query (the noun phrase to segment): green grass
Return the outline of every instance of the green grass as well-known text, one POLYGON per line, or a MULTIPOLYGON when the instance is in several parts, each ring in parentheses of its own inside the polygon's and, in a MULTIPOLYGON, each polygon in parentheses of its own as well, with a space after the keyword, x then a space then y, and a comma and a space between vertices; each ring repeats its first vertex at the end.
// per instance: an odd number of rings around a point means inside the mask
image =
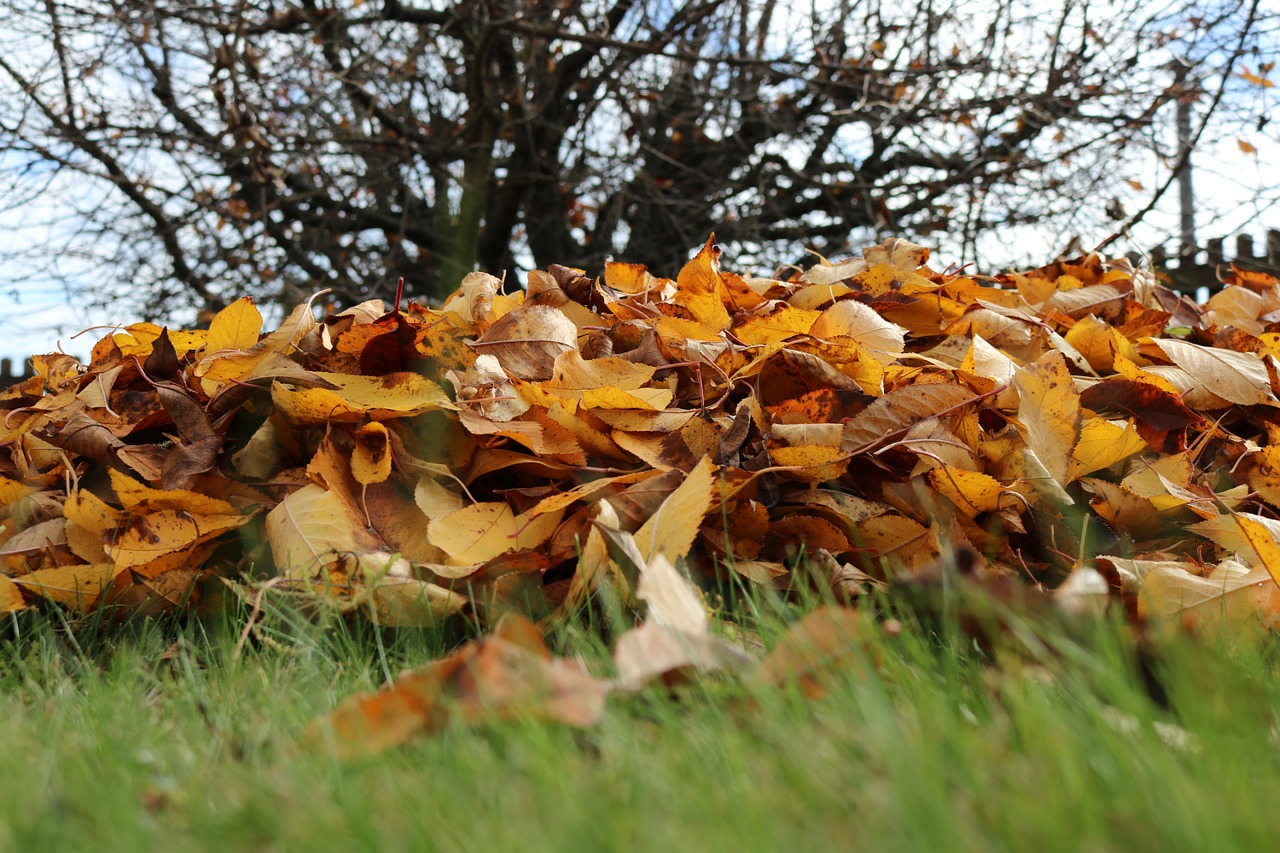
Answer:
MULTIPOLYGON (((1011 656, 1002 667, 989 667, 962 637, 932 638, 913 628, 880 644, 878 676, 839 673, 825 698, 812 702, 789 690, 760 693, 712 679, 672 697, 659 691, 612 701, 600 727, 587 731, 523 722, 452 728, 384 755, 345 763, 291 746, 304 725, 354 691, 374 688, 384 674, 438 656, 446 639, 426 632, 384 636, 274 617, 275 633, 235 658, 237 623, 152 623, 72 634, 24 613, 0 644, 0 850, 56 849, 557 850, 1184 850, 1268 849, 1280 832, 1279 678, 1271 650, 1175 644, 1164 651, 1162 667, 1175 710, 1161 710, 1149 700, 1126 655, 1120 631, 1107 629, 1038 663, 1011 656), (1187 742, 1170 746, 1170 731, 1187 742)), ((574 644, 601 663, 597 648, 578 639, 574 644)))

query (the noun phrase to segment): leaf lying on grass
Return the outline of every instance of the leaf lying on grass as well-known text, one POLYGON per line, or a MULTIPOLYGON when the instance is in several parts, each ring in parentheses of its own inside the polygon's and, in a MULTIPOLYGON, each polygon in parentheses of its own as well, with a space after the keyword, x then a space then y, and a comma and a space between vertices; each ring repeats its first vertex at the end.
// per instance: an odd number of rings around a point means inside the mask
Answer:
POLYGON ((418 733, 432 733, 453 722, 476 724, 519 717, 583 726, 594 725, 603 711, 609 682, 590 677, 580 662, 551 656, 537 628, 522 617, 513 615, 500 621, 493 635, 466 644, 448 657, 402 675, 393 685, 373 694, 350 697, 330 714, 312 724, 302 737, 303 745, 324 747, 343 757, 372 754, 402 743, 418 733))

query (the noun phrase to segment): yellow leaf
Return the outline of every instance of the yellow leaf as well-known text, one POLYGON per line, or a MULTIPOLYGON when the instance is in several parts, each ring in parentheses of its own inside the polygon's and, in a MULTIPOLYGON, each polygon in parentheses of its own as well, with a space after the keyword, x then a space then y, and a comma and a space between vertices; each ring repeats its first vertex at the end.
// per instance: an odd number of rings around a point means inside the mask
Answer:
POLYGON ((239 514, 237 508, 229 502, 189 490, 164 490, 147 487, 116 469, 110 469, 109 474, 113 490, 125 510, 176 510, 194 515, 227 516, 239 514))
POLYGON ((864 257, 869 264, 888 264, 904 276, 914 276, 916 270, 927 262, 930 255, 929 249, 902 238, 889 238, 879 244, 863 251, 864 257))
POLYGON ((644 364, 637 364, 622 358, 606 357, 586 360, 576 348, 563 353, 556 358, 552 377, 541 385, 545 388, 554 391, 560 396, 575 396, 581 392, 609 386, 617 389, 634 391, 641 388, 652 379, 656 367, 644 364))
POLYGON ((166 561, 166 565, 178 566, 188 558, 187 550, 242 525, 246 518, 239 514, 224 516, 196 516, 180 510, 159 510, 123 521, 107 553, 117 567, 142 567, 172 555, 178 555, 175 559, 166 561))
POLYGON ((971 518, 981 513, 993 511, 999 508, 999 501, 1006 488, 997 480, 984 473, 969 471, 945 465, 928 472, 927 477, 931 485, 941 494, 951 500, 962 513, 971 518))
POLYGON ((1274 86, 1273 82, 1266 78, 1265 73, 1259 74, 1255 74, 1246 67, 1243 67, 1236 75, 1250 83, 1261 88, 1270 88, 1274 86))
POLYGON ((850 456, 838 447, 839 435, 836 435, 837 446, 815 444, 777 447, 769 450, 773 465, 796 469, 787 472, 787 475, 811 485, 816 485, 840 478, 848 468, 850 456))
POLYGON ((733 328, 734 337, 749 345, 785 341, 808 332, 820 315, 814 311, 806 311, 784 303, 773 303, 767 313, 752 315, 733 328))
POLYGON ((35 489, 20 482, 0 475, 0 507, 7 507, 16 503, 22 498, 35 492, 35 489))
POLYGON ((1237 145, 1241 151, 1246 154, 1256 154, 1257 150, 1253 145, 1246 140, 1242 139, 1237 139, 1237 145))
POLYGON ((1260 568, 1246 574, 1224 573, 1220 576, 1202 577, 1191 573, 1180 567, 1162 565, 1148 571, 1143 578, 1138 597, 1139 612, 1144 618, 1152 620, 1176 620, 1173 624, 1182 627, 1192 627, 1204 634, 1221 635, 1229 631, 1232 637, 1254 635, 1280 627, 1280 589, 1266 571, 1260 568))
POLYGON ((309 484, 289 495, 268 513, 265 522, 266 535, 277 568, 285 577, 308 578, 319 568, 325 558, 336 552, 371 552, 379 550, 383 543, 373 534, 367 531, 364 521, 350 518, 346 506, 340 497, 314 484, 309 484))
POLYGON ((71 493, 63 508, 64 515, 67 520, 90 532, 99 539, 107 533, 115 530, 119 524, 121 513, 108 505, 95 495, 83 489, 77 489, 71 493))
POLYGON ((812 325, 810 334, 821 339, 846 338, 851 339, 859 346, 873 351, 889 353, 903 353, 906 329, 886 320, 872 308, 854 300, 843 300, 823 311, 812 325))
POLYGON ((80 613, 86 612, 97 603, 104 588, 108 585, 119 570, 111 564, 95 564, 67 566, 39 570, 13 579, 14 584, 36 595, 80 613))
POLYGON ((1152 385, 1171 394, 1180 394, 1179 390, 1174 384, 1164 377, 1143 369, 1128 357, 1117 355, 1113 364, 1113 368, 1120 377, 1152 385))
POLYGON ((10 613, 25 609, 26 605, 19 588, 7 575, 0 574, 0 614, 10 613))
POLYGON ((634 409, 656 411, 663 411, 671 402, 674 393, 669 389, 661 388, 649 388, 626 391, 610 386, 585 390, 581 395, 582 407, 589 409, 634 409))
POLYGON ((1280 505, 1280 445, 1268 445, 1256 453, 1246 456, 1244 460, 1244 471, 1246 480, 1250 488, 1258 493, 1259 497, 1274 507, 1280 505))
POLYGON ((429 541, 448 555, 446 565, 459 566, 478 564, 508 552, 540 547, 554 532, 562 516, 562 511, 549 513, 530 518, 525 513, 517 517, 508 504, 496 502, 481 502, 461 509, 441 519, 431 520, 427 532, 429 541))
POLYGON ((724 303, 727 290, 720 276, 719 265, 720 247, 714 243, 714 233, 695 257, 686 263, 677 277, 677 292, 672 301, 688 310, 698 322, 716 333, 729 328, 730 318, 724 303))
POLYGON ((1078 320, 1064 336, 1065 340, 1073 347, 1088 361, 1090 366, 1101 375, 1112 372, 1115 358, 1118 351, 1117 338, 1123 339, 1112 327, 1090 313, 1078 320))
POLYGON ((1233 403, 1242 405, 1271 404, 1275 398, 1271 393, 1267 373, 1261 357, 1255 353, 1238 352, 1217 347, 1203 346, 1173 339, 1150 339, 1152 343, 1179 367, 1188 373, 1201 386, 1212 390, 1214 394, 1233 403))
POLYGON ((1080 399, 1066 365, 1065 356, 1054 350, 1032 364, 1018 371, 1013 381, 1020 394, 1018 419, 1022 424, 1027 450, 1033 454, 1059 486, 1066 485, 1071 452, 1076 445, 1080 418, 1080 399))
POLYGON ((648 560, 659 554, 674 562, 685 556, 692 546, 702 522, 711 506, 716 487, 715 466, 710 459, 703 457, 677 489, 672 492, 635 534, 635 540, 643 556, 648 560))
POLYGON ((841 284, 811 284, 793 293, 787 304, 799 309, 816 310, 821 308, 825 304, 833 302, 845 294, 853 292, 848 286, 841 284))
POLYGON ((290 389, 278 382, 272 384, 272 399, 278 409, 295 425, 308 425, 335 422, 356 422, 367 419, 380 420, 412 416, 435 410, 456 408, 440 385, 415 373, 401 372, 377 376, 363 376, 329 373, 316 374, 322 379, 336 386, 336 391, 322 388, 290 389))
POLYGON ((361 486, 384 482, 390 476, 392 465, 392 455, 387 428, 381 423, 373 422, 363 426, 356 431, 351 463, 352 475, 361 486))
POLYGON ((446 516, 463 508, 464 504, 460 495, 447 489, 430 476, 422 476, 419 480, 414 493, 414 502, 428 520, 442 519, 446 516))
POLYGON ((917 566, 937 556, 929 529, 913 519, 894 513, 887 513, 858 522, 855 545, 871 549, 873 557, 891 556, 908 566, 917 566))
POLYGON ((1260 566, 1265 567, 1275 582, 1280 585, 1280 546, 1274 533, 1265 525, 1242 514, 1234 514, 1234 518, 1242 536, 1257 555, 1260 566))
POLYGON ((136 323, 128 326, 123 330, 113 333, 112 337, 123 356, 137 356, 144 359, 151 353, 153 344, 159 337, 162 332, 163 328, 153 323, 136 323))
POLYGON ((1138 433, 1131 419, 1122 426, 1101 417, 1087 419, 1081 428, 1079 441, 1073 451, 1069 464, 1068 481, 1073 481, 1092 472, 1107 468, 1128 457, 1145 449, 1147 445, 1138 433))
POLYGON ((210 353, 222 350, 238 350, 247 349, 257 344, 263 323, 262 316, 249 297, 243 297, 230 304, 217 313, 210 323, 206 348, 210 353))
POLYGON ((625 294, 632 295, 642 293, 655 286, 658 281, 648 271, 644 265, 639 264, 610 261, 605 263, 604 280, 608 287, 625 294))
POLYGON ((462 608, 466 602, 465 597, 436 584, 412 578, 390 577, 376 581, 365 594, 374 606, 379 625, 389 627, 430 627, 462 608))

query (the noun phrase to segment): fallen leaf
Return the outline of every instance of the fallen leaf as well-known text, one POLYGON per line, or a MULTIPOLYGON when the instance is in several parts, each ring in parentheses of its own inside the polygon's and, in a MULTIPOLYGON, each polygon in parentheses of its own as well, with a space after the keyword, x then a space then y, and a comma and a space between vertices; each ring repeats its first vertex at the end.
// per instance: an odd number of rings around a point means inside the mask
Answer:
POLYGON ((382 544, 366 527, 362 520, 349 518, 347 506, 337 495, 314 484, 309 484, 290 494, 267 514, 265 525, 267 538, 276 567, 287 577, 306 579, 319 570, 325 558, 337 553, 378 551, 382 544))
POLYGON ((903 353, 906 329, 884 319, 873 309, 861 303, 847 299, 838 302, 823 312, 814 322, 809 332, 813 336, 826 339, 840 337, 847 338, 870 350, 886 353, 903 353))
POLYGON ((703 519, 711 508, 715 487, 715 465, 705 456, 679 486, 635 534, 635 539, 645 560, 650 560, 660 555, 671 561, 676 561, 685 555, 693 544, 703 519))
POLYGON ((1079 429, 1081 402, 1061 353, 1053 352, 1017 373, 1013 381, 1020 394, 1018 418, 1023 425, 1027 451, 1035 456, 1060 487, 1067 483, 1072 449, 1076 446, 1079 429))
POLYGON ((352 696, 308 727, 301 737, 302 746, 327 749, 342 758, 374 755, 422 733, 433 733, 452 723, 477 725, 504 720, 525 718, 583 727, 593 726, 601 717, 611 683, 590 676, 579 661, 551 657, 536 628, 520 617, 508 616, 494 635, 467 643, 449 657, 401 675, 394 684, 375 693, 352 696))
POLYGON ((0 574, 0 614, 13 613, 26 608, 26 603, 17 584, 6 575, 0 574))
POLYGON ((1271 393, 1266 370, 1261 358, 1253 353, 1242 353, 1169 339, 1152 339, 1152 343, 1178 366, 1189 373, 1199 384, 1211 388, 1214 393, 1234 403, 1245 405, 1274 403, 1275 399, 1271 393))
POLYGON ((621 688, 637 690, 660 676, 669 683, 688 670, 706 673, 724 670, 740 673, 754 667, 755 660, 740 649, 711 634, 709 618, 703 600, 688 579, 681 575, 666 556, 658 552, 640 565, 637 597, 647 605, 647 615, 644 625, 623 633, 616 645, 614 655, 621 688))
POLYGON ((1068 468, 1068 481, 1074 481, 1085 475, 1107 468, 1145 449, 1146 443, 1137 432, 1130 421, 1122 425, 1100 417, 1087 419, 1081 426, 1079 439, 1072 452, 1068 468))
POLYGON ((874 672, 877 662, 873 628, 866 617, 855 611, 832 607, 821 607, 811 612, 789 628, 763 661, 757 674, 757 680, 770 688, 783 688, 794 684, 809 699, 816 699, 826 694, 830 682, 848 672, 859 678, 867 678, 874 672))
POLYGON ((889 441, 921 421, 947 414, 973 400, 975 395, 969 390, 956 385, 938 384, 934 385, 913 385, 891 392, 876 400, 845 426, 841 449, 850 454, 863 453, 889 441))
POLYGON ((1243 575, 1232 574, 1219 578, 1197 576, 1181 568, 1159 567, 1146 572, 1138 597, 1140 613, 1148 619, 1169 622, 1209 634, 1248 635, 1277 629, 1280 625, 1280 590, 1266 568, 1260 568, 1243 575))
POLYGON ((210 322, 206 347, 210 353, 225 350, 242 350, 251 348, 258 343, 263 323, 262 316, 249 297, 244 297, 233 302, 218 312, 210 322))
POLYGON ((499 359, 508 373, 521 379, 534 380, 550 379, 553 375, 556 361, 563 354, 577 348, 578 329, 561 310, 552 306, 532 305, 509 313, 500 318, 482 335, 470 344, 478 353, 492 355, 499 359))
POLYGON ((395 373, 377 377, 354 376, 321 372, 317 377, 334 386, 334 390, 323 388, 289 389, 279 382, 272 383, 272 399, 278 409, 294 424, 303 425, 410 417, 432 411, 456 408, 437 383, 413 373, 395 373))
POLYGON ((378 421, 360 427, 356 432, 351 464, 353 476, 357 482, 363 485, 369 485, 386 481, 391 472, 392 458, 387 428, 378 421))
POLYGON ((34 595, 65 607, 77 613, 86 613, 98 603, 103 591, 111 582, 118 570, 110 564, 64 566, 39 570, 12 579, 14 584, 34 595))
POLYGON ((484 562, 507 552, 540 547, 558 526, 563 511, 541 514, 532 517, 516 516, 507 503, 485 502, 466 506, 440 519, 432 519, 427 530, 428 540, 448 555, 447 565, 466 566, 484 562))

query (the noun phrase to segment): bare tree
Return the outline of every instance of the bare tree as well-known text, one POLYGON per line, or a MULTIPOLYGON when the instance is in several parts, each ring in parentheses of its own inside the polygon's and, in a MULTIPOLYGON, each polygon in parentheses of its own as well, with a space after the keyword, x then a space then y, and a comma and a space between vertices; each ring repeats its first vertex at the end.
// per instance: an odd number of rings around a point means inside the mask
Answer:
POLYGON ((302 292, 329 286, 345 301, 383 292, 397 274, 420 296, 437 298, 477 265, 497 272, 560 263, 594 270, 611 254, 672 272, 712 230, 749 266, 799 261, 805 247, 830 255, 883 232, 928 236, 972 257, 984 234, 1034 224, 1077 233, 1105 233, 1117 183, 1157 155, 1172 173, 1180 151, 1167 132, 1177 100, 1198 96, 1196 140, 1232 107, 1259 121, 1267 115, 1253 100, 1268 69, 1250 54, 1275 44, 1275 18, 1260 18, 1258 0, 1071 0, 1059 5, 1021 0, 830 0, 805 9, 773 0, 206 0, 8 0, 0 50, 0 161, 5 205, 40 220, 42 238, 12 248, 4 268, 159 316, 183 309, 212 309, 241 294, 292 301, 302 292))

